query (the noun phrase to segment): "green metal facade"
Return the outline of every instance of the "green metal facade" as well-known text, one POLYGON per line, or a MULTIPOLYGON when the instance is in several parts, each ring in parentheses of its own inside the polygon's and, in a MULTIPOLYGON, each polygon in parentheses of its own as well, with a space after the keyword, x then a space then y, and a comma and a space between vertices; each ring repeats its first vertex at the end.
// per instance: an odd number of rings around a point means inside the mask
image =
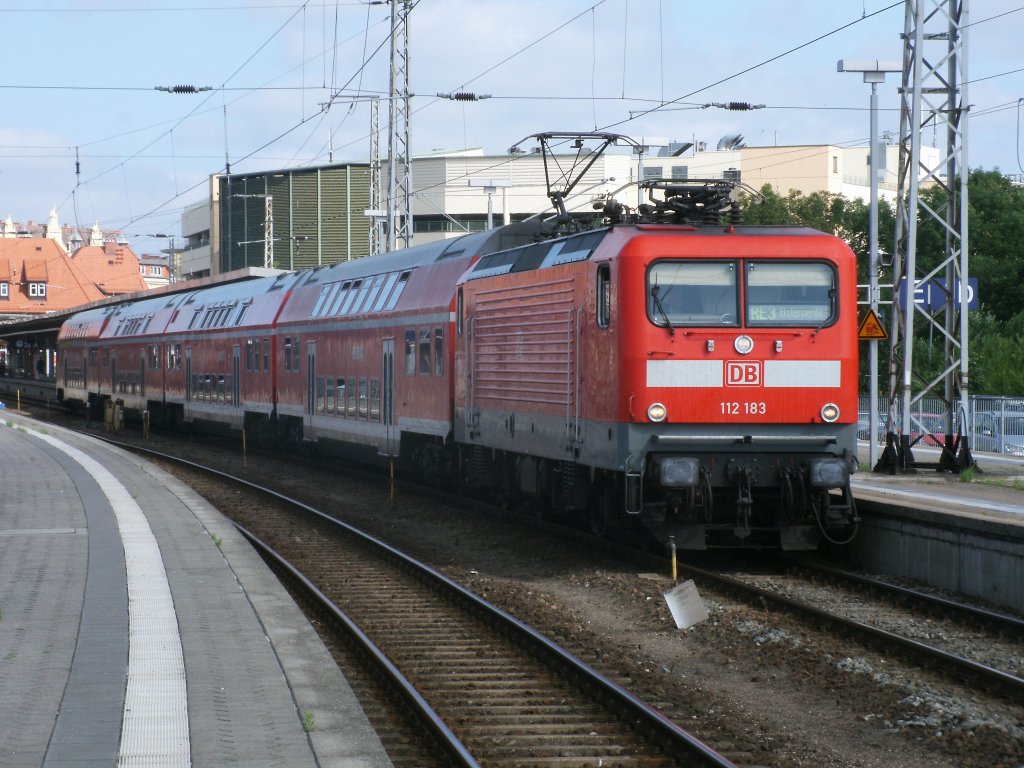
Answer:
POLYGON ((227 175, 219 178, 220 272, 265 265, 266 197, 272 198, 273 229, 273 264, 274 268, 294 270, 351 260, 368 255, 371 220, 364 212, 370 207, 369 193, 370 171, 368 164, 346 164, 239 175, 227 175))

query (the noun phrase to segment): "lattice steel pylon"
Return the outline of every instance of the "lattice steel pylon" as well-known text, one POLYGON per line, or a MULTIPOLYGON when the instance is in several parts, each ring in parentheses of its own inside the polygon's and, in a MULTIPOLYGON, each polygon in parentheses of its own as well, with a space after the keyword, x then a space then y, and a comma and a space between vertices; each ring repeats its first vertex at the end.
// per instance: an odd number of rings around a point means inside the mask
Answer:
POLYGON ((405 247, 411 246, 413 228, 411 206, 412 189, 409 126, 410 106, 408 36, 408 16, 413 4, 411 0, 391 0, 391 66, 390 81, 388 162, 389 174, 387 249, 393 251, 400 239, 405 247))
POLYGON ((380 154, 379 97, 370 99, 370 146, 369 169, 370 178, 369 189, 369 209, 367 213, 372 217, 368 230, 368 256, 378 255, 382 250, 384 242, 383 232, 382 205, 380 154))
POLYGON ((875 470, 906 473, 921 468, 953 471, 973 465, 967 434, 969 411, 968 343, 968 279, 967 50, 968 0, 906 0, 897 211, 893 268, 894 284, 902 287, 903 302, 894 294, 889 375, 889 399, 886 446, 875 470), (928 379, 918 373, 913 364, 915 324, 944 340, 942 371, 928 379), (945 236, 945 250, 933 265, 920 271, 917 251, 919 222, 937 222, 945 236), (912 451, 913 445, 926 434, 934 433, 942 446, 939 462, 917 462, 912 451), (941 436, 922 419, 922 401, 925 396, 940 397, 945 407, 941 436), (922 134, 930 128, 945 141, 934 162, 922 158, 922 134), (921 189, 936 184, 946 195, 942 206, 930 206, 919 194, 921 189))

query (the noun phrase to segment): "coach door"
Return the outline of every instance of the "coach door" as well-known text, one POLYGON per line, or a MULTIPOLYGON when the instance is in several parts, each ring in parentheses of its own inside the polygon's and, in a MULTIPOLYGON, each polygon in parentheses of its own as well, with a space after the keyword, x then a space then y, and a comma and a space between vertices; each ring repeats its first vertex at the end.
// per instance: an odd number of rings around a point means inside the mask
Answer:
POLYGON ((382 452, 389 455, 398 455, 399 432, 395 425, 394 412, 394 339, 384 339, 382 353, 382 392, 381 415, 385 433, 385 441, 382 452))
MULTIPOLYGON (((231 394, 231 405, 236 409, 240 409, 242 405, 240 394, 240 376, 241 372, 240 363, 240 345, 233 345, 232 350, 232 377, 230 390, 231 394)), ((241 427, 241 421, 237 421, 235 425, 241 427)))
POLYGON ((307 385, 305 415, 305 433, 308 438, 314 438, 313 425, 313 417, 316 412, 317 406, 316 375, 316 341, 309 341, 307 344, 307 385))
POLYGON ((191 406, 192 392, 191 358, 192 348, 185 348, 185 371, 184 394, 184 418, 189 421, 192 419, 191 406))

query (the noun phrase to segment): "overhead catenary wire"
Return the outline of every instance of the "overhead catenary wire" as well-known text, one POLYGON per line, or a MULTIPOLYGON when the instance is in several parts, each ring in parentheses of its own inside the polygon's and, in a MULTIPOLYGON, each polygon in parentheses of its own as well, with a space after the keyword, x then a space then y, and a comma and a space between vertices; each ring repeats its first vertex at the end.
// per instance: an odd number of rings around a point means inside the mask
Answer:
MULTIPOLYGON (((768 104, 767 108, 772 109, 800 109, 817 110, 840 109, 845 109, 842 107, 807 106, 802 107, 798 105, 772 105, 768 104)), ((503 98, 546 98, 552 100, 563 98, 556 96, 549 96, 545 97, 541 96, 534 97, 530 96, 514 97, 511 96, 507 97, 502 96, 499 94, 494 94, 493 96, 496 100, 503 98)), ((250 93, 253 89, 245 89, 235 86, 226 85, 222 87, 222 93, 230 91, 238 91, 245 90, 250 93)), ((281 90, 283 91, 290 88, 292 90, 299 90, 294 86, 281 86, 280 88, 264 87, 260 90, 281 90)), ((623 60, 624 65, 623 86, 623 96, 625 96, 625 63, 627 60, 627 53, 624 45, 623 60)), ((592 92, 589 97, 594 104, 599 100, 610 100, 606 97, 602 97, 598 96, 592 92)), ((129 160, 134 159, 137 157, 142 157, 149 156, 144 150, 137 153, 133 156, 124 159, 129 160)), ((594 10, 599 4, 596 5, 591 5, 582 12, 585 13, 590 12, 592 20, 594 15, 594 10)), ((248 159, 261 152, 261 148, 250 152, 245 153, 244 157, 248 159)), ((340 96, 337 98, 332 98, 332 104, 344 103, 344 96, 340 96)), ((179 158, 189 157, 190 155, 183 154, 179 155, 177 152, 172 152, 172 158, 179 158)), ((349 102, 350 105, 347 113, 351 114, 355 108, 354 102, 349 102)), ((982 115, 990 113, 986 110, 982 110, 972 114, 977 115, 982 115)), ((292 5, 280 5, 274 7, 288 8, 290 9, 297 7, 292 5)), ((333 62, 337 63, 337 46, 334 49, 334 57, 333 62)), ((311 123, 308 121, 304 121, 303 126, 317 125, 319 123, 311 123)), ((629 3, 627 0, 625 6, 628 18, 628 11, 633 10, 628 7, 629 3)), ((93 170, 95 167, 95 161, 90 166, 86 166, 89 170, 93 170)), ((368 4, 362 3, 367 9, 367 13, 369 14, 370 8, 368 4)), ((982 20, 973 23, 971 26, 982 23, 987 20, 982 20)), ((332 87, 332 97, 333 95, 340 92, 332 87)), ((205 113, 205 108, 195 113, 196 114, 201 114, 205 113)), ((338 3, 334 3, 335 11, 337 16, 338 3)), ((334 70, 332 66, 332 86, 334 85, 333 77, 334 73, 334 70)), ((86 179, 86 183, 96 180, 90 177, 91 178, 86 179)), ((502 64, 500 62, 489 69, 493 69, 502 64)), ((856 109, 861 112, 864 108, 861 108, 845 108, 848 109, 856 109)), ((241 160, 240 158, 239 158, 234 163, 236 167, 241 160)), ((263 143, 262 148, 264 151, 268 145, 264 144, 263 143)), ((294 159, 300 153, 295 153, 292 159, 294 159)), ((234 102, 227 101, 228 107, 234 102)), ((307 4, 303 4, 302 6, 296 6, 299 8, 309 5, 307 4)), ((663 99, 656 103, 660 104, 663 103, 663 99)), ((1013 108, 1017 105, 1014 105, 1007 108, 1013 108)), ((314 157, 318 156, 321 153, 317 153, 314 157)), ((358 139, 352 143, 358 143, 358 139)), ((580 98, 587 98, 585 95, 580 98)), ((351 144, 344 145, 342 146, 350 146, 351 144)), ((888 8, 893 8, 891 4, 888 8)), ((1011 13, 1014 11, 1009 11, 1006 13, 1011 13)), ((363 30, 364 35, 367 30, 363 30)), ((81 146, 85 146, 84 141, 81 146)), ((90 155, 90 160, 94 156, 90 155)), ((311 160, 304 162, 313 162, 311 160)), ((1001 16, 1006 14, 998 14, 1001 16)), ((304 61, 307 57, 303 57, 304 61)), ((177 125, 176 121, 173 125, 177 125)), ((284 133, 280 135, 288 135, 284 133)), ((276 153, 280 155, 284 153, 276 153)), ((224 109, 222 104, 222 111, 224 109)), ((513 54, 514 57, 517 54, 513 54)), ((491 70, 485 70, 486 72, 491 70)), ((664 111, 668 111, 666 108, 664 111)), ((163 124, 167 126, 167 123, 163 124)), ((316 130, 315 126, 313 130, 316 130)), ((663 98, 664 94, 662 94, 663 98)))

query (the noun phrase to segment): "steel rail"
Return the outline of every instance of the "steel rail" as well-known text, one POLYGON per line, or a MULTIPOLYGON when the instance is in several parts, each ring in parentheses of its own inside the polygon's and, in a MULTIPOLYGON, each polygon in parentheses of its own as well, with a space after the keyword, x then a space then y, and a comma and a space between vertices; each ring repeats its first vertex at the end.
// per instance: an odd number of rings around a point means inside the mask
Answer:
POLYGON ((963 603, 894 584, 874 578, 815 563, 800 562, 797 567, 822 574, 829 577, 847 581, 915 601, 927 608, 934 608, 957 614, 961 617, 983 621, 997 629, 1024 634, 1024 620, 1015 616, 963 603))

